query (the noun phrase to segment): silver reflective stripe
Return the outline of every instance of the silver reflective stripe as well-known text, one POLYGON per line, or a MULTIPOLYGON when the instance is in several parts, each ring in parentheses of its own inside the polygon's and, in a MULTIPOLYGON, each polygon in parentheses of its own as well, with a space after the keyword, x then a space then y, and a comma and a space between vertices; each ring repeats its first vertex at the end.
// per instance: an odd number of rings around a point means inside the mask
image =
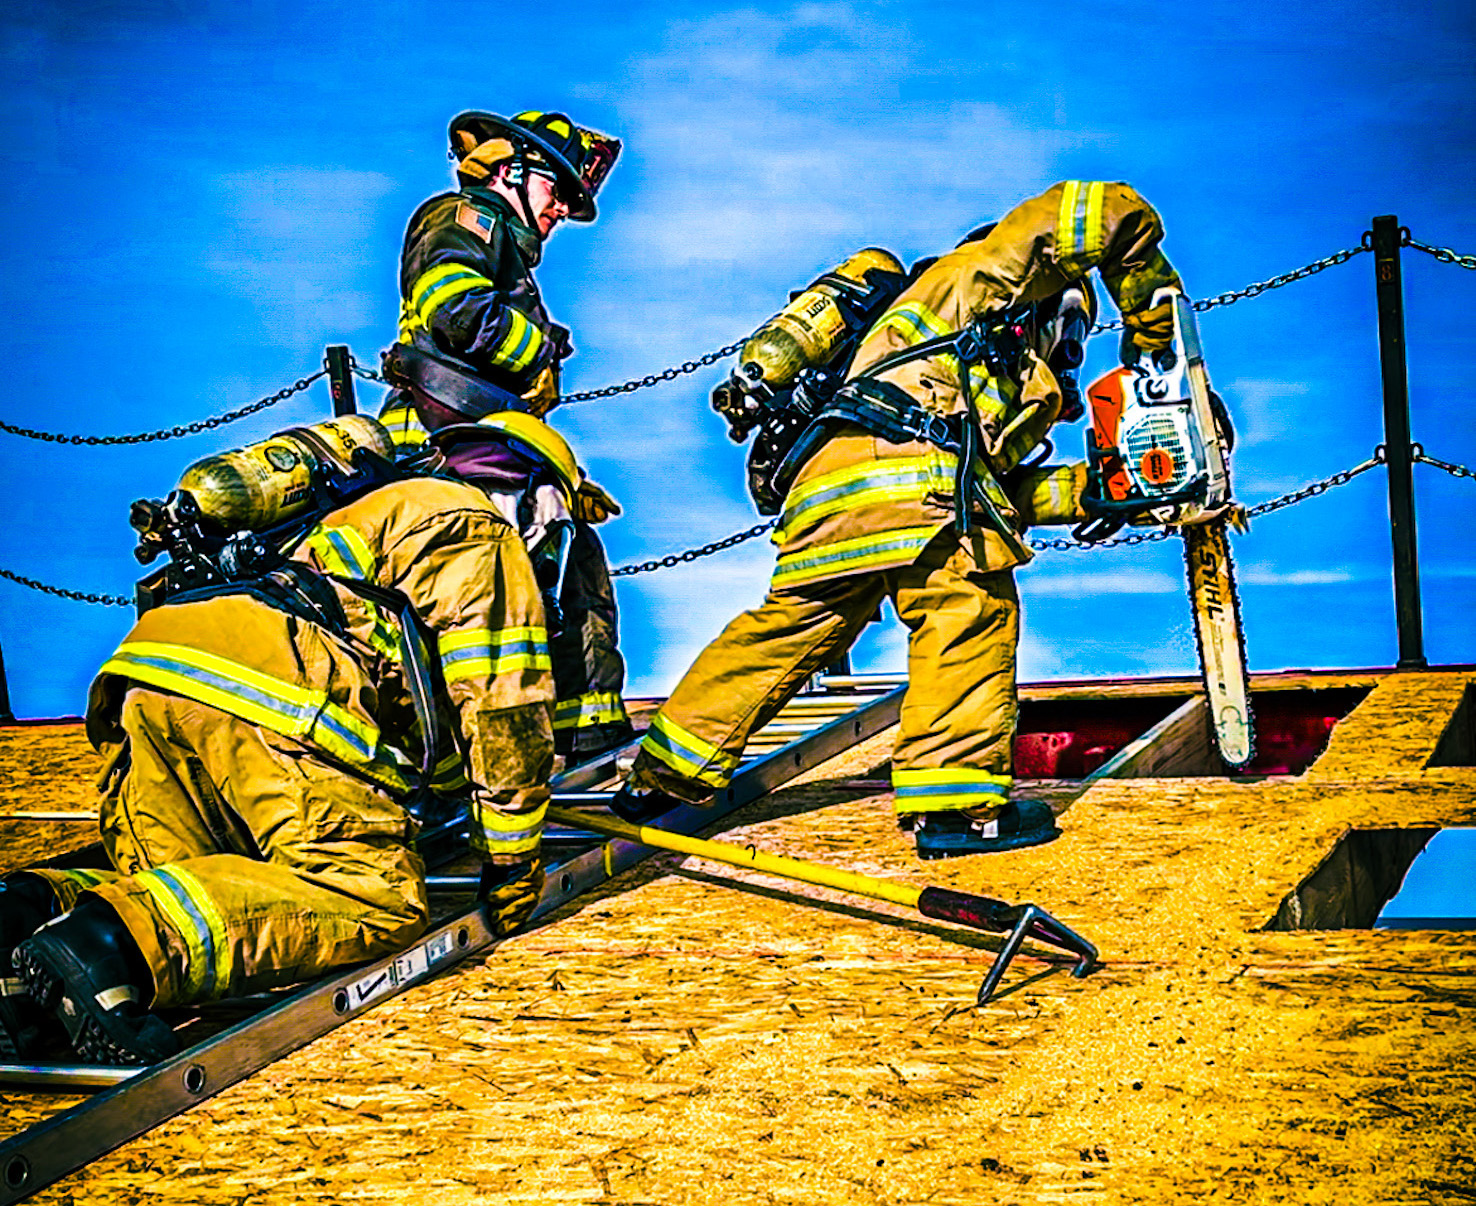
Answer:
POLYGON ((138 991, 132 985, 123 985, 107 989, 96 994, 96 1002, 103 1010, 110 1010, 126 1001, 138 1001, 138 991))
POLYGON ((29 996, 30 992, 25 981, 19 978, 2 978, 0 982, 0 998, 29 996))

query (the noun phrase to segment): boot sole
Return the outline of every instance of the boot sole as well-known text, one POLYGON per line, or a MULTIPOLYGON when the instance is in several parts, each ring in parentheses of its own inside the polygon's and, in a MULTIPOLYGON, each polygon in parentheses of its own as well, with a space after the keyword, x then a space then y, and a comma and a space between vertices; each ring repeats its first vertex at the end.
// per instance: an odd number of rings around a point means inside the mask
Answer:
POLYGON ((1048 843, 1061 835, 1061 831, 1057 826, 1049 829, 1037 829, 995 838, 979 838, 969 839, 963 835, 959 835, 962 840, 946 846, 932 846, 925 848, 919 840, 916 852, 919 859, 926 861, 980 854, 999 853, 1048 843))
POLYGON ((78 1056, 85 1062, 108 1065, 147 1066, 178 1052, 172 1030, 159 1018, 147 1014, 136 1030, 127 1020, 96 1004, 96 992, 87 970, 64 944, 54 941, 50 935, 39 932, 16 950, 15 961, 19 973, 42 1008, 51 1008, 66 1031, 78 1056), (87 986, 88 996, 68 991, 73 983, 87 986), (152 1038, 141 1031, 152 1030, 152 1038))

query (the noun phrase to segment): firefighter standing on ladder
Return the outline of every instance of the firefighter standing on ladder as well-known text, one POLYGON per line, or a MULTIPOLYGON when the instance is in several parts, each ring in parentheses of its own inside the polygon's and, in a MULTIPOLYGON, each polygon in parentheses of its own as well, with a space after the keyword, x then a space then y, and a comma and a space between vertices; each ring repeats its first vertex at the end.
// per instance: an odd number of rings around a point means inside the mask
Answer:
MULTIPOLYGON (((525 414, 539 421, 560 399, 560 364, 572 351, 568 330, 551 321, 533 276, 550 233, 564 219, 587 223, 596 217, 595 195, 621 150, 617 140, 577 126, 562 114, 530 111, 507 118, 472 110, 453 118, 448 132, 461 190, 432 197, 416 210, 408 224, 400 266, 401 307, 399 341, 384 355, 385 376, 396 385, 379 415, 401 451, 414 453, 432 430, 497 414, 525 414)), ((568 514, 533 513, 526 500, 522 526, 570 520, 561 581, 550 598, 560 614, 551 616, 551 646, 558 697, 554 720, 557 751, 579 761, 626 742, 633 734, 622 700, 625 666, 617 647, 617 613, 605 553, 592 526, 620 510, 598 485, 585 479, 568 514)), ((510 495, 523 495, 535 457, 520 454, 520 441, 510 438, 495 468, 510 495)), ((519 435, 539 429, 519 420, 519 435)))
POLYGON ((963 332, 977 320, 1061 297, 1072 286, 1090 296, 1086 274, 1095 268, 1123 315, 1128 338, 1144 351, 1166 346, 1173 335, 1168 306, 1149 307, 1154 290, 1180 282, 1158 247, 1164 232, 1158 214, 1134 189, 1122 183, 1069 181, 1058 184, 918 272, 865 334, 838 394, 858 416, 883 408, 952 435, 951 447, 977 448, 977 460, 934 439, 888 440, 854 421, 827 426, 783 492, 783 508, 774 538, 780 552, 768 595, 759 607, 741 615, 702 653, 654 719, 614 810, 631 819, 648 819, 683 801, 696 803, 728 784, 748 740, 817 672, 847 650, 887 597, 909 632, 908 676, 891 773, 900 825, 913 829, 919 855, 926 858, 1005 850, 1045 842, 1058 834, 1050 808, 1038 801, 1011 799, 1019 605, 1012 570, 1032 557, 1019 535, 1029 523, 1080 520, 1084 465, 1017 472, 1062 413, 1062 389, 1039 351, 1026 345, 1007 371, 994 373, 954 344, 909 360, 908 349, 963 332), (955 487, 973 477, 964 499, 955 487))

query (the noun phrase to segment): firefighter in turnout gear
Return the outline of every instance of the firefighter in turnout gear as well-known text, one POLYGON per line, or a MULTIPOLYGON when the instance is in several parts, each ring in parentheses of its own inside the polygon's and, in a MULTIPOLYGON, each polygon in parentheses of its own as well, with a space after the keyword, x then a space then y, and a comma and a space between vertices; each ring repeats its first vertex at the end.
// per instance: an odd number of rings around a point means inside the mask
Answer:
MULTIPOLYGON (((400 266, 401 311, 398 342, 384 354, 385 375, 395 386, 379 415, 403 455, 422 449, 432 431, 497 413, 525 413, 541 419, 560 399, 560 364, 573 351, 568 330, 551 320, 533 276, 548 236, 562 219, 589 223, 596 217, 595 196, 621 150, 618 140, 577 126, 561 113, 525 112, 508 118, 474 110, 456 116, 448 131, 460 189, 432 197, 416 210, 407 228, 400 266)), ((571 529, 550 637, 558 698, 554 722, 558 752, 581 760, 628 741, 634 735, 622 701, 625 667, 618 649, 618 617, 604 549, 592 526, 621 511, 612 497, 586 479, 571 504, 571 529)))
POLYGON ((1070 295, 1090 306, 1089 272, 1095 270, 1125 318, 1128 337, 1144 350, 1165 346, 1172 333, 1167 307, 1151 308, 1153 290, 1180 282, 1158 247, 1164 232, 1157 212, 1127 184, 1074 181, 1057 184, 922 268, 867 331, 828 410, 800 438, 785 463, 798 468, 783 485, 784 505, 773 539, 780 549, 769 592, 761 605, 741 615, 702 653, 654 719, 614 809, 632 820, 659 815, 678 800, 697 803, 731 779, 750 734, 770 720, 813 674, 847 650, 886 598, 909 631, 907 688, 891 770, 897 814, 924 858, 1004 850, 1048 841, 1058 834, 1050 808, 1037 801, 1011 799, 1019 605, 1012 570, 1033 556, 1021 537, 1026 523, 1082 520, 1083 466, 1039 466, 1030 460, 1063 410, 1063 388, 1043 338, 1070 295), (957 339, 982 326, 986 339, 957 339))
POLYGON ((9 877, 0 891, 0 955, 6 961, 0 1047, 21 1055, 45 1038, 53 1014, 84 1061, 132 1064, 154 1062, 176 1050, 175 1035, 155 1011, 276 988, 401 949, 428 924, 426 884, 407 798, 427 779, 468 795, 473 848, 484 861, 482 888, 492 926, 505 934, 529 916, 541 891, 540 839, 552 766, 553 681, 540 591, 525 544, 489 494, 468 476, 406 477, 361 494, 321 517, 271 577, 199 591, 145 612, 91 685, 86 731, 106 762, 99 783, 102 840, 114 870, 32 870, 9 877))

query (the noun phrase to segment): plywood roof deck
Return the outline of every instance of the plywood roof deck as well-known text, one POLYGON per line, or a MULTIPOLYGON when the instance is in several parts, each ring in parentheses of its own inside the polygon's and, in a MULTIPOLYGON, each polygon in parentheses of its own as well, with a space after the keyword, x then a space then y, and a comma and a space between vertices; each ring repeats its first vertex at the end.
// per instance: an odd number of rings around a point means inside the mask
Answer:
MULTIPOLYGON (((1041 959, 1019 959, 993 1003, 972 1006, 996 940, 695 860, 656 859, 474 965, 412 990, 42 1193, 35 1202, 467 1203, 476 1202, 700 1203, 1127 1202, 1465 1203, 1476 1200, 1476 933, 1424 931, 1265 932, 1262 928, 1348 829, 1476 826, 1476 768, 1426 765, 1475 673, 1465 671, 1309 676, 1308 686, 1372 686, 1306 775, 1268 779, 1180 778, 1041 785, 1063 811, 1061 840, 1016 854, 920 864, 893 823, 884 776, 891 736, 871 740, 733 818, 724 839, 901 879, 1039 902, 1099 945, 1106 966, 1081 982, 1041 959)), ((87 805, 91 763, 76 729, 0 729, 0 811, 87 805)), ((49 827, 0 820, 0 855, 10 867, 49 827)), ((68 1101, 4 1096, 14 1124, 68 1101)))

